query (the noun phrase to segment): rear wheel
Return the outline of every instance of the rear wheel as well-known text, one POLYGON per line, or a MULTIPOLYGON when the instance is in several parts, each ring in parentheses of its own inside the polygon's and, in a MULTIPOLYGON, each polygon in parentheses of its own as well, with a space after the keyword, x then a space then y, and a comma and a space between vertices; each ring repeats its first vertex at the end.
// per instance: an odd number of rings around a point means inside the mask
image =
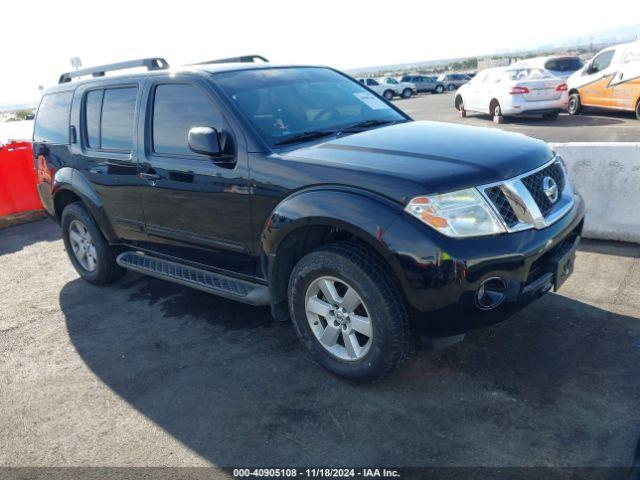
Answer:
POLYGON ((376 256, 364 247, 354 243, 343 242, 325 246, 308 254, 299 261, 292 272, 289 283, 289 308, 297 334, 314 360, 334 374, 353 381, 367 382, 380 380, 401 364, 408 354, 411 340, 408 313, 402 295, 386 268, 376 256))
POLYGON ((464 106, 463 97, 462 99, 461 95, 457 95, 455 99, 454 104, 456 110, 460 111, 464 110, 464 106))
POLYGON ((456 88, 454 84, 449 84, 447 88, 450 91, 454 91, 456 88))
POLYGON ((61 222, 64 243, 69 257, 78 274, 85 280, 93 284, 102 285, 110 283, 121 277, 126 271, 117 265, 114 253, 103 236, 95 221, 80 202, 67 205, 62 213, 61 222))
POLYGON ((582 107, 580 98, 579 93, 572 93, 569 97, 568 106, 567 110, 570 115, 576 115, 580 113, 582 109, 582 107))
POLYGON ((639 99, 636 105, 636 116, 639 121, 640 119, 640 101, 639 99))
POLYGON ((490 113, 495 117, 499 117, 503 115, 502 114, 501 108, 499 102, 495 99, 491 101, 489 108, 490 113))
POLYGON ((391 90, 386 90, 383 94, 384 98, 390 101, 392 100, 394 96, 394 92, 391 90))
POLYGON ((409 88, 405 88, 402 93, 402 97, 405 98, 410 98, 412 95, 412 90, 409 88))

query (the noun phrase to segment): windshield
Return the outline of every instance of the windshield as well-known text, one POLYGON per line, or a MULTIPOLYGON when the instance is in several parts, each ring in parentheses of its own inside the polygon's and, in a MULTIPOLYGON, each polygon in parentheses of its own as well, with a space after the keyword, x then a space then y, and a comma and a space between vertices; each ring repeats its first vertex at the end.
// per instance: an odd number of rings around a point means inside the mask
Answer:
POLYGON ((505 72, 510 80, 525 80, 542 79, 546 79, 553 78, 553 76, 545 70, 537 68, 521 68, 517 69, 510 69, 505 71, 505 72))
POLYGON ((360 84, 330 69, 313 67, 300 68, 274 68, 236 71, 215 74, 216 83, 222 88, 244 116, 253 124, 264 139, 272 146, 281 144, 283 139, 310 132, 327 131, 339 131, 354 125, 370 121, 390 122, 407 120, 403 116, 376 95, 367 90, 360 84))

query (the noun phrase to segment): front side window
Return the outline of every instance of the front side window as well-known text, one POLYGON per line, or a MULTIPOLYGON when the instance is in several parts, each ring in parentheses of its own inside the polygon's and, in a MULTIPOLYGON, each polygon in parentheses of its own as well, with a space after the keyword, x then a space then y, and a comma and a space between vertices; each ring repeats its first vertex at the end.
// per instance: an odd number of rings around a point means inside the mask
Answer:
POLYGON ((44 95, 40 104, 35 122, 33 141, 57 144, 69 144, 69 119, 72 96, 73 92, 63 92, 44 95))
POLYGON ((614 50, 610 50, 602 53, 596 57, 591 64, 590 73, 594 73, 602 71, 609 67, 614 55, 614 50))
POLYGON ((299 68, 270 68, 220 73, 214 75, 216 82, 240 111, 256 128, 268 144, 277 145, 282 139, 307 132, 318 131, 337 131, 364 122, 374 121, 379 122, 404 121, 405 117, 377 96, 364 88, 358 83, 330 69, 314 67, 301 67, 299 68))
POLYGON ((161 154, 171 154, 178 155, 183 154, 194 155, 188 145, 188 133, 191 128, 208 126, 220 130, 222 122, 219 112, 215 110, 205 93, 193 86, 185 84, 161 84, 156 87, 155 91, 153 109, 152 143, 154 152, 161 154))
POLYGON ((386 81, 386 83, 396 85, 398 84, 397 80, 393 78, 387 78, 386 81))

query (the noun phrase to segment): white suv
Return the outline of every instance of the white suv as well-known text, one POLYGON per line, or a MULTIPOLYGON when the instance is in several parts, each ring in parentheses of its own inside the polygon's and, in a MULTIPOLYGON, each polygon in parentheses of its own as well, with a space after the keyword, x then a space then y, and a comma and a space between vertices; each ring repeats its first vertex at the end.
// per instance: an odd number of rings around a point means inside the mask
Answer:
POLYGON ((395 94, 404 98, 410 98, 413 94, 417 93, 415 84, 410 82, 400 82, 396 79, 392 77, 382 77, 377 80, 381 85, 385 85, 390 87, 394 89, 395 94))
POLYGON ((395 88, 391 85, 384 84, 380 84, 376 79, 370 78, 358 78, 359 82, 365 85, 379 95, 384 97, 387 100, 392 100, 396 94, 395 88))

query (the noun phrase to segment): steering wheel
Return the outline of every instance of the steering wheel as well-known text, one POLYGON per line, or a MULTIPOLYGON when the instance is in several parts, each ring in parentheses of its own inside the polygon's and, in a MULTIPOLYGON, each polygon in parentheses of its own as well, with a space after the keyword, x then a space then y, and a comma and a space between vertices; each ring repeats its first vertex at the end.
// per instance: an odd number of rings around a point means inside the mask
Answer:
POLYGON ((325 116, 324 120, 328 120, 328 119, 333 117, 334 114, 339 115, 339 112, 334 108, 322 108, 315 114, 311 120, 313 122, 314 122, 325 116))

